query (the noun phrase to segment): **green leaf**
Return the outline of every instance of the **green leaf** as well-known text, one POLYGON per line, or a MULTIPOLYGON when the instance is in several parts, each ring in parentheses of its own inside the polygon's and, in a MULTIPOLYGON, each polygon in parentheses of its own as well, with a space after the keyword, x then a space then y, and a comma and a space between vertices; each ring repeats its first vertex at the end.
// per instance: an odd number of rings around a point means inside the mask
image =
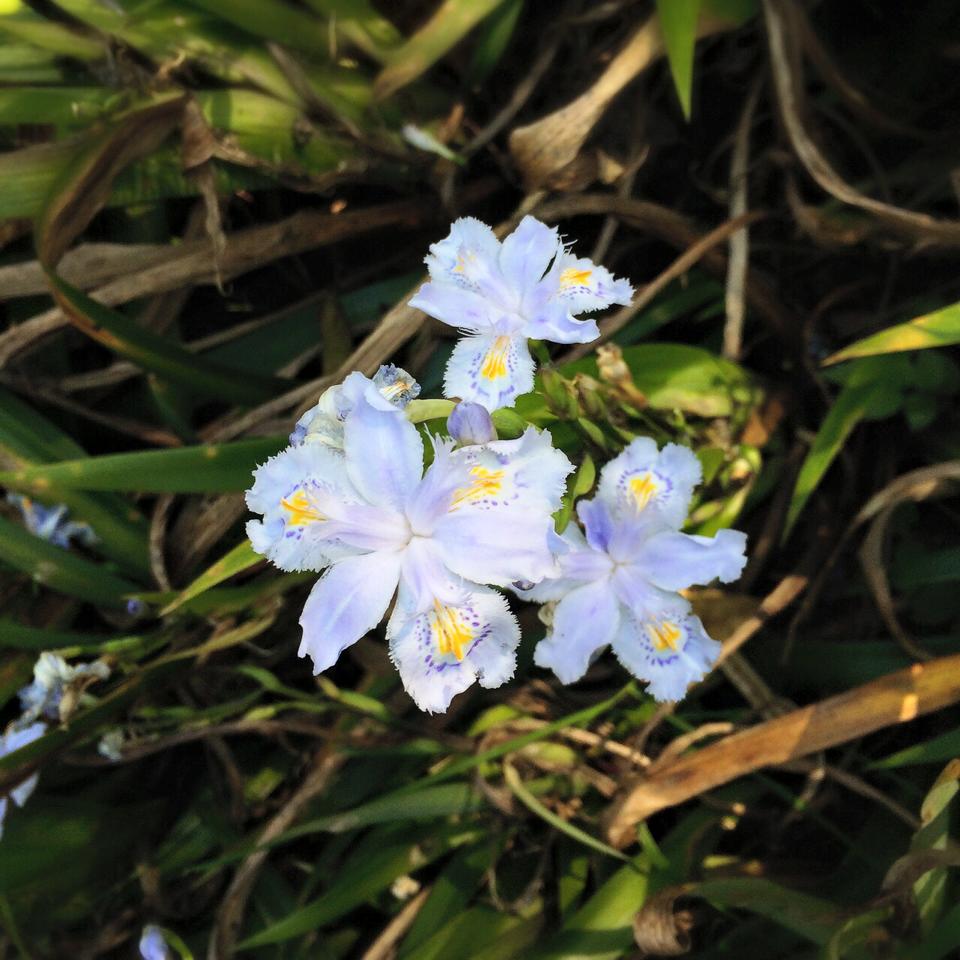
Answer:
POLYGON ((221 366, 194 354, 165 337, 152 332, 124 315, 98 302, 49 271, 48 277, 59 305, 73 324, 93 339, 144 369, 172 382, 189 388, 198 393, 245 405, 263 402, 290 388, 291 383, 280 379, 263 377, 221 366))
POLYGON ((860 340, 827 358, 822 364, 826 366, 861 357, 952 345, 960 342, 960 303, 955 303, 932 313, 926 314, 902 324, 897 325, 860 340))
POLYGON ((0 472, 0 483, 20 490, 43 492, 51 486, 65 490, 102 490, 150 493, 214 493, 246 490, 251 484, 253 471, 257 465, 283 448, 287 442, 286 436, 257 438, 227 443, 107 455, 0 472))
POLYGON ((748 910, 766 918, 821 946, 828 942, 844 918, 841 910, 829 902, 814 896, 789 889, 764 878, 747 877, 705 881, 696 888, 696 893, 718 907, 732 907, 748 910))
POLYGON ((259 0, 255 3, 238 3, 233 0, 189 0, 189 3, 261 39, 272 40, 291 48, 313 54, 326 55, 329 49, 329 32, 326 23, 289 4, 271 0, 259 0))
POLYGON ((424 960, 423 954, 418 948, 428 942, 450 919, 462 913, 470 900, 483 881, 484 875, 493 863, 497 848, 492 842, 486 842, 457 852, 434 882, 427 898, 399 947, 398 960, 424 960))
POLYGON ((513 766, 505 762, 504 767, 504 778, 507 785, 514 794, 529 810, 549 824, 572 839, 597 852, 616 859, 627 861, 628 859, 625 855, 565 820, 540 803, 522 781, 513 766))
POLYGON ((123 608, 126 604, 125 596, 138 592, 137 585, 109 572, 103 567, 45 541, 0 516, 0 559, 29 576, 35 581, 67 595, 114 608, 123 608))
POLYGON ((421 868, 471 837, 464 834, 464 828, 440 828, 431 826, 402 840, 397 838, 382 843, 350 862, 336 874, 336 883, 320 898, 298 909, 238 944, 238 950, 247 950, 256 947, 285 941, 330 923, 389 886, 397 878, 421 868))
POLYGON ((697 25, 700 8, 700 0, 657 0, 657 10, 665 43, 672 76, 685 118, 690 119, 692 88, 694 51, 696 43, 697 25))
MULTIPOLYGON (((32 492, 33 496, 50 506, 63 504, 68 507, 71 519, 88 522, 98 538, 97 551, 120 564, 131 573, 141 576, 150 576, 147 542, 148 528, 146 521, 134 506, 118 497, 104 495, 95 497, 49 485, 33 491, 24 491, 11 482, 7 486, 21 492, 32 492)), ((82 458, 86 452, 66 434, 14 395, 0 387, 0 453, 23 466, 82 458)))
POLYGON ((944 762, 960 755, 960 727, 946 732, 922 743, 918 743, 868 764, 868 769, 894 769, 905 766, 944 762))
POLYGON ((885 389, 882 385, 872 382, 868 384, 844 387, 829 410, 799 471, 788 511, 783 537, 787 538, 809 499, 855 427, 865 417, 885 389))
POLYGON ((206 591, 235 575, 263 561, 263 557, 255 552, 249 540, 245 540, 212 565, 191 583, 176 599, 161 610, 160 615, 165 616, 206 591))
POLYGON ((478 24, 501 5, 505 0, 444 0, 432 17, 411 37, 401 46, 390 53, 385 67, 375 81, 374 92, 377 99, 385 99, 403 87, 411 83, 446 54, 478 24))
POLYGON ((649 878, 649 865, 645 855, 640 855, 611 876, 541 949, 532 951, 528 960, 619 960, 633 944, 632 919, 646 898, 649 878))
POLYGON ((86 61, 92 61, 105 58, 107 51, 106 45, 78 31, 51 21, 35 12, 20 0, 4 0, 0 10, 0 35, 6 35, 53 53, 86 61))

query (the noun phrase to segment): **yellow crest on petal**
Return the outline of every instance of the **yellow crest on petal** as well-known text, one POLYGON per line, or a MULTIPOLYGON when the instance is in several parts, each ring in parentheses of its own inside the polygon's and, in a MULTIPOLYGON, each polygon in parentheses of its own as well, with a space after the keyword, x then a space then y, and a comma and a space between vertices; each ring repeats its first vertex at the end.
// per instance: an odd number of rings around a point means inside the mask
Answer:
POLYGON ((457 661, 462 661, 464 656, 464 649, 474 637, 473 631, 456 608, 442 605, 438 600, 434 600, 434 610, 429 614, 431 631, 438 650, 441 655, 453 654, 457 661))

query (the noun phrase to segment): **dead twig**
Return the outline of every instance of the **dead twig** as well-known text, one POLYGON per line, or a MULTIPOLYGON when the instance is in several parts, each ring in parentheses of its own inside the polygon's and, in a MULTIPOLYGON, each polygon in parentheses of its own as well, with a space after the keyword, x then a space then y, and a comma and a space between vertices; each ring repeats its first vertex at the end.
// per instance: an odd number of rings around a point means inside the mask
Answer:
POLYGON ((801 29, 798 23, 798 5, 791 0, 763 0, 763 10, 767 33, 771 70, 781 116, 793 150, 810 177, 824 190, 836 199, 870 213, 888 228, 920 246, 960 246, 960 221, 941 220, 928 215, 911 211, 868 197, 847 183, 832 166, 812 137, 804 121, 805 94, 803 86, 802 53, 800 45, 801 29))

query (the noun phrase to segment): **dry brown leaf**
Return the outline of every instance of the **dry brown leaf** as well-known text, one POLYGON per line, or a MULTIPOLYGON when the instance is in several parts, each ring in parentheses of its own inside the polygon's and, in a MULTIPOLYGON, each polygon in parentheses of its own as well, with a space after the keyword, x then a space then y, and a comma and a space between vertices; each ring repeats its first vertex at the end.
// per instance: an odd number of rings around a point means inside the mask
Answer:
POLYGON ((914 665, 815 704, 794 711, 735 734, 694 753, 658 767, 654 775, 636 780, 606 814, 606 834, 610 843, 621 848, 633 842, 635 825, 658 811, 683 802, 755 770, 812 754, 950 705, 960 699, 960 654, 914 665))
POLYGON ((644 956, 669 957, 684 955, 689 952, 691 946, 689 932, 693 926, 693 915, 687 910, 676 911, 675 904, 678 898, 688 893, 687 887, 667 887, 648 899, 634 917, 633 930, 635 941, 644 956))

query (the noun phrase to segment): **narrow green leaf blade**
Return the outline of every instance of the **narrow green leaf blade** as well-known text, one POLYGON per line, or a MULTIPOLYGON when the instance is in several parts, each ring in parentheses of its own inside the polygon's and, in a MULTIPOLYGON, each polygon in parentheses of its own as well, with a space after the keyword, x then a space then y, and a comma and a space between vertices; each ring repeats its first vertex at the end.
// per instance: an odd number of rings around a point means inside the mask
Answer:
POLYGON ((859 357, 946 346, 960 343, 960 303, 955 303, 937 311, 917 317, 905 323, 896 325, 871 336, 859 340, 823 361, 824 367, 859 357))
POLYGON ((657 0, 657 9, 666 48, 672 76, 685 118, 689 119, 691 111, 694 50, 695 50, 698 18, 700 10, 700 0, 657 0))
POLYGON ((125 491, 147 493, 214 493, 246 490, 251 484, 253 470, 256 465, 279 451, 287 442, 287 437, 263 437, 217 445, 209 445, 108 455, 20 469, 0 474, 0 484, 28 491, 44 491, 51 485, 61 489, 125 491))

